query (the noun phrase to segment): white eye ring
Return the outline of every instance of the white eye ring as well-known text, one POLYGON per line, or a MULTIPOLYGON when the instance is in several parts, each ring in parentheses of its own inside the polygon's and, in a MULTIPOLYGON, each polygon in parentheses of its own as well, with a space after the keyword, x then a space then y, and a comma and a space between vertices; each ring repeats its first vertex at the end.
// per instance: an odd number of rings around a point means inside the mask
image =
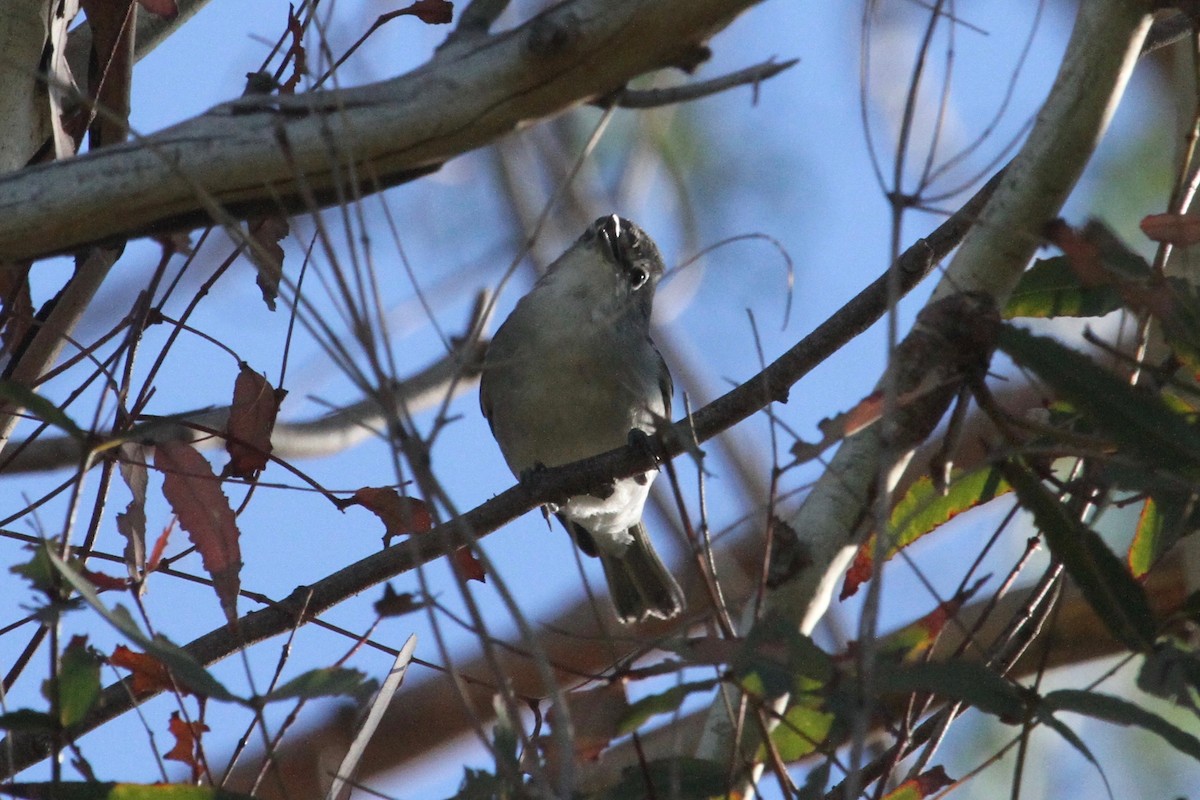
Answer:
POLYGON ((636 267, 631 269, 629 273, 630 277, 630 281, 633 289, 638 289, 645 285, 648 280, 649 275, 645 270, 636 267))

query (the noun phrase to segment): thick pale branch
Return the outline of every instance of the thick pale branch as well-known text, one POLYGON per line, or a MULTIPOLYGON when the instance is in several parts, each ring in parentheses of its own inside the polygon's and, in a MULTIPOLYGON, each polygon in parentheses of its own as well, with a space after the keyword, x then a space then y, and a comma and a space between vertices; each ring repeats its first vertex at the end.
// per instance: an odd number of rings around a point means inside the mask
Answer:
MULTIPOLYGON (((1060 71, 1027 141, 1006 170, 996 192, 945 273, 933 300, 961 292, 980 292, 991 296, 1001 307, 1042 239, 1041 230, 1058 212, 1104 132, 1138 56, 1150 22, 1147 4, 1138 0, 1096 0, 1080 4, 1078 16, 1060 71)), ((828 606, 831 590, 855 549, 871 529, 881 475, 893 474, 908 456, 896 440, 907 440, 909 434, 877 424, 843 444, 796 515, 786 522, 796 534, 796 551, 802 554, 807 564, 768 596, 767 610, 809 634, 828 606)), ((730 721, 723 705, 713 705, 700 755, 725 763, 733 750, 730 721)), ((940 365, 919 360, 929 353, 907 352, 917 358, 901 360, 906 349, 903 343, 879 386, 886 387, 898 376, 936 370, 940 365)), ((740 745, 752 754, 757 746, 752 739, 740 745)))
POLYGON ((484 145, 527 124, 615 90, 643 72, 693 62, 697 47, 757 0, 567 0, 509 32, 477 37, 440 49, 426 66, 394 79, 357 88, 284 97, 246 96, 157 134, 65 162, 30 168, 0 179, 0 261, 18 261, 73 250, 85 245, 210 222, 215 204, 234 217, 257 212, 306 209, 312 202, 331 203, 352 195, 349 170, 359 170, 363 186, 382 188, 427 172, 448 159, 484 145))

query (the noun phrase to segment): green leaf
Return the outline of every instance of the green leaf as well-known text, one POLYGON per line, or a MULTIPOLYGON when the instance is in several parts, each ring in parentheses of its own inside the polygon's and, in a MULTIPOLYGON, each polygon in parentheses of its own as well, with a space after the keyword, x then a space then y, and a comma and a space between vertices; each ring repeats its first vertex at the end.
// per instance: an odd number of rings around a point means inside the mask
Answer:
POLYGON ((13 381, 0 381, 0 399, 11 405, 23 408, 45 423, 60 429, 73 438, 82 441, 88 437, 62 410, 24 385, 13 381))
POLYGON ((62 726, 66 728, 81 722, 98 700, 100 692, 100 659, 87 647, 84 639, 80 637, 73 640, 63 653, 57 678, 57 704, 59 719, 62 726))
POLYGON ((1160 716, 1136 704, 1122 698, 1101 693, 1079 690, 1065 689, 1051 692, 1042 698, 1042 705, 1053 711, 1067 711, 1081 714, 1123 726, 1135 726, 1157 735, 1176 749, 1200 761, 1200 740, 1169 722, 1160 716))
POLYGON ((820 685, 828 682, 834 673, 832 659, 808 637, 796 630, 795 626, 779 616, 769 614, 756 623, 735 655, 730 666, 746 692, 768 698, 778 697, 795 689, 809 690, 813 681, 820 685))
POLYGON ((1200 475, 1200 430, 1157 396, 1132 386, 1115 374, 1101 367, 1083 354, 1048 337, 1037 336, 1007 324, 1000 331, 999 347, 1017 363, 1033 372, 1090 419, 1102 433, 1111 439, 1130 455, 1141 458, 1149 466, 1172 470, 1183 470, 1193 477, 1200 475))
POLYGON ((892 545, 889 549, 889 557, 895 552, 958 515, 1011 491, 1011 487, 1005 482, 997 469, 989 468, 954 474, 944 492, 927 476, 920 479, 911 486, 892 511, 889 522, 893 537, 892 545))
POLYGON ((1121 295, 1113 285, 1084 287, 1065 256, 1038 261, 1022 275, 1003 312, 1003 318, 1010 319, 1016 317, 1041 318, 1066 317, 1096 317, 1105 315, 1122 307, 1121 295))
MULTIPOLYGON (((836 720, 836 715, 823 708, 824 698, 816 693, 797 694, 794 700, 785 711, 779 723, 769 735, 783 762, 791 763, 814 752, 826 742, 836 720)), ((760 748, 758 756, 760 760, 766 757, 766 746, 760 748)))
POLYGON ((938 663, 933 662, 907 665, 893 665, 881 664, 875 675, 877 689, 883 693, 906 694, 914 692, 927 692, 947 699, 965 702, 981 711, 1011 723, 1024 719, 1025 704, 1021 689, 983 665, 957 661, 938 663))
POLYGON ((693 693, 709 691, 718 684, 718 680, 707 680, 677 685, 664 692, 646 697, 632 704, 618 725, 618 733, 623 734, 629 733, 637 729, 651 717, 660 714, 672 713, 678 709, 687 696, 693 693))
POLYGON ((367 679, 366 675, 359 670, 344 668, 317 668, 301 674, 260 698, 263 703, 289 699, 314 699, 324 697, 349 696, 365 701, 379 687, 376 681, 367 679))
POLYGON ((1151 497, 1145 501, 1135 529, 1135 534, 1127 555, 1127 561, 1132 575, 1136 578, 1140 578, 1147 574, 1160 557, 1178 540, 1179 518, 1183 508, 1169 508, 1180 504, 1167 502, 1168 508, 1164 509, 1162 504, 1151 497))
POLYGON ((214 699, 249 705, 247 701, 231 693, 184 650, 161 635, 156 635, 152 638, 143 633, 127 609, 119 605, 111 609, 100 600, 92 584, 61 560, 53 551, 45 549, 46 556, 55 569, 67 580, 84 601, 126 637, 137 644, 148 654, 153 656, 169 669, 173 677, 183 686, 197 694, 214 699))
POLYGON ((1085 599, 1117 639, 1136 652, 1150 652, 1156 636, 1156 622, 1143 588, 1133 578, 1118 558, 1093 530, 1068 513, 1064 505, 1050 493, 1018 458, 1001 466, 1008 480, 1015 489, 1023 507, 1033 514, 1034 520, 1054 555, 1079 587, 1085 599))

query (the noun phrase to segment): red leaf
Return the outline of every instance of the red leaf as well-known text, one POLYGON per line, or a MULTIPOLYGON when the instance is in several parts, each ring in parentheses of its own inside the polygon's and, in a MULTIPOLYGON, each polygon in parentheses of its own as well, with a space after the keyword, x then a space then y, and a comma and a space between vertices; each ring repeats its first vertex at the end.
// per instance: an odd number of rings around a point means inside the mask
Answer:
MULTIPOLYGON (((111 664, 128 670, 132 673, 131 677, 132 689, 138 695, 172 690, 174 686, 167 669, 163 664, 148 654, 133 651, 124 645, 118 645, 108 660, 111 664)), ((182 691, 187 691, 180 687, 182 691)))
POLYGON ((175 737, 175 745, 164 755, 165 759, 179 761, 189 765, 192 769, 194 778, 198 776, 201 768, 198 759, 201 735, 211 728, 199 722, 185 722, 176 710, 171 716, 169 723, 169 732, 175 737))
POLYGON ((885 795, 884 800, 919 800, 927 797, 954 783, 953 779, 946 774, 943 767, 939 765, 901 784, 885 795))
POLYGON ((212 578, 223 610, 231 625, 237 616, 236 603, 240 586, 239 573, 242 566, 238 530, 235 516, 208 461, 191 445, 181 442, 164 442, 156 446, 155 466, 164 473, 163 493, 190 539, 202 556, 204 568, 212 578))
POLYGON ((423 22, 427 24, 447 24, 452 21, 453 3, 442 0, 417 0, 412 5, 399 11, 397 15, 408 14, 416 16, 423 22))
POLYGON ((224 472, 241 478, 252 479, 265 467, 272 449, 271 436, 284 392, 274 390, 266 379, 243 362, 236 380, 227 427, 226 449, 231 459, 224 472))
POLYGON ((148 573, 156 570, 168 542, 170 533, 174 526, 171 524, 164 528, 156 541, 147 563, 146 569, 148 573))
POLYGON ((99 572, 84 568, 81 571, 84 577, 95 586, 100 589, 115 590, 125 590, 129 585, 128 579, 115 577, 99 572))
POLYGON ((471 553, 469 548, 465 546, 457 549, 452 556, 452 561, 460 576, 465 580, 475 580, 481 582, 486 582, 486 574, 480 561, 471 553))
POLYGON ((388 545, 392 537, 409 534, 428 532, 432 527, 432 519, 426 504, 418 499, 400 496, 395 489, 389 488, 364 487, 355 491, 352 496, 343 502, 343 506, 360 505, 374 513, 385 525, 384 545, 388 545))

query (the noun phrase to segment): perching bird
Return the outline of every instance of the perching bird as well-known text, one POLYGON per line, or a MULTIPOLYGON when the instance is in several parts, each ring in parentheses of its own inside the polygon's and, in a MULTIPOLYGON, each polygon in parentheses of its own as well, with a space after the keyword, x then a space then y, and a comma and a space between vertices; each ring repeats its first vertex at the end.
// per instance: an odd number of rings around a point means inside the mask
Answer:
MULTIPOLYGON (((649 335, 654 289, 665 268, 655 243, 636 225, 615 215, 597 219, 573 245, 554 262, 496 332, 485 358, 480 390, 481 407, 510 469, 518 476, 535 468, 559 466, 628 444, 632 430, 652 434, 660 424, 669 424, 673 389, 670 373, 649 335)), ((578 546, 587 554, 601 560, 617 616, 626 624, 679 615, 683 607, 682 593, 653 548, 640 518, 655 472, 617 481, 610 496, 577 495, 554 509, 578 546)))

